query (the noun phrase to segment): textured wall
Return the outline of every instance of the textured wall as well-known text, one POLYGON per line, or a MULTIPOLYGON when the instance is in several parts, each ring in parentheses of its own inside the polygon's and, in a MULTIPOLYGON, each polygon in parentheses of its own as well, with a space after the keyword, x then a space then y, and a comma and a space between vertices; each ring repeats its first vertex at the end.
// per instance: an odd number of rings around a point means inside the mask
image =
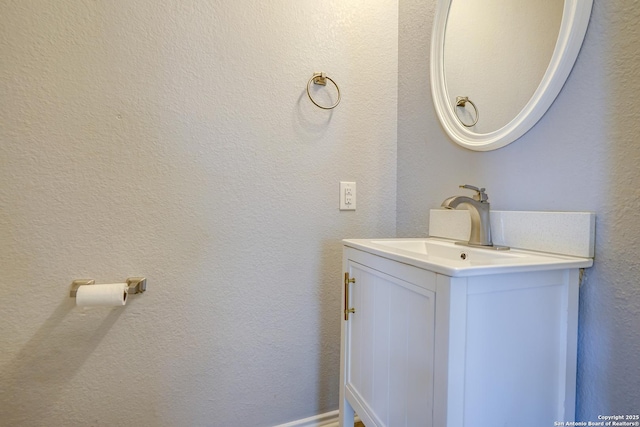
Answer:
POLYGON ((578 419, 595 421, 598 414, 638 413, 640 392, 637 386, 640 376, 640 286, 639 281, 640 261, 640 145, 637 140, 640 133, 640 104, 632 101, 640 98, 640 26, 640 11, 635 0, 595 1, 589 29, 580 55, 567 83, 549 111, 533 129, 513 144, 496 151, 483 153, 467 151, 453 144, 440 128, 431 102, 428 75, 430 32, 436 4, 419 0, 402 0, 400 4, 399 65, 398 166, 397 232, 399 236, 427 235, 427 209, 437 207, 445 197, 459 193, 458 184, 468 183, 487 187, 493 209, 518 210, 564 210, 596 212, 596 261, 582 288, 579 328, 578 419))
MULTIPOLYGON (((315 1, 83 0, 65 2, 4 0, 0 18, 0 272, 0 424, 16 426, 270 426, 338 408, 341 237, 386 236, 395 234, 398 1, 315 1), (148 293, 131 299, 124 309, 78 309, 67 295, 72 279, 93 277, 99 284, 137 275, 148 277, 148 293), (304 88, 313 71, 325 71, 341 85, 344 100, 332 113, 318 109, 308 101, 304 88), (358 211, 338 211, 338 181, 357 181, 358 211)), ((326 90, 315 93, 327 103, 326 90)))

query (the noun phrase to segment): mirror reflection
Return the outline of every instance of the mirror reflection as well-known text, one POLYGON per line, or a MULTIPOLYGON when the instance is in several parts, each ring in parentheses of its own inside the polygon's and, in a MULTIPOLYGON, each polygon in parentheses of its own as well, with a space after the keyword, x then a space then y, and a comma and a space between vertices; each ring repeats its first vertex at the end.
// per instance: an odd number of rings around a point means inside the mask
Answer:
POLYGON ((548 67, 556 45, 563 15, 564 0, 452 0, 448 14, 444 39, 444 76, 448 104, 462 122, 472 124, 478 115, 479 121, 468 129, 481 134, 493 132, 505 126, 521 112, 538 87, 548 67), (475 107, 468 103, 463 106, 455 107, 457 97, 468 97, 475 107))

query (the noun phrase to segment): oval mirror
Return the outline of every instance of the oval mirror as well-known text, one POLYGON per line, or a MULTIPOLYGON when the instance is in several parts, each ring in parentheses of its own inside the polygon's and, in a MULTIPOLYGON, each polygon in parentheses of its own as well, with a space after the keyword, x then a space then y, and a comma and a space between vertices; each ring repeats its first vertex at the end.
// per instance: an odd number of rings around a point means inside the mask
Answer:
POLYGON ((593 0, 438 0, 431 45, 431 87, 435 110, 446 133, 459 145, 475 151, 487 151, 502 147, 516 140, 533 127, 551 105, 563 86, 576 60, 587 28, 593 0))

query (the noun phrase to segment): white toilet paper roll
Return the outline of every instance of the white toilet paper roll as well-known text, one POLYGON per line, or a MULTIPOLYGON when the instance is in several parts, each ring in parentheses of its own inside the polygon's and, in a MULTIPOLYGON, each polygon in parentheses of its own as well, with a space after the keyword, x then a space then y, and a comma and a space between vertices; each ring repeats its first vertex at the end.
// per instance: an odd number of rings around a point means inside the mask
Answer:
POLYGON ((128 286, 127 283, 116 283, 112 284, 85 285, 78 287, 76 295, 76 306, 124 306, 126 303, 128 286))

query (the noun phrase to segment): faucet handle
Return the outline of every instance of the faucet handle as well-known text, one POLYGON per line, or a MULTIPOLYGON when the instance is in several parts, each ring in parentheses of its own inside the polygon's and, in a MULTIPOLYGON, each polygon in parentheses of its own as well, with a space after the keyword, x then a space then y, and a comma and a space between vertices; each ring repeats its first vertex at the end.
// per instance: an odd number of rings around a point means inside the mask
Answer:
POLYGON ((465 185, 461 185, 458 187, 462 188, 472 190, 477 192, 477 194, 473 196, 474 199, 479 201, 482 202, 487 202, 488 200, 488 196, 485 192, 486 188, 480 188, 466 184, 465 185))

